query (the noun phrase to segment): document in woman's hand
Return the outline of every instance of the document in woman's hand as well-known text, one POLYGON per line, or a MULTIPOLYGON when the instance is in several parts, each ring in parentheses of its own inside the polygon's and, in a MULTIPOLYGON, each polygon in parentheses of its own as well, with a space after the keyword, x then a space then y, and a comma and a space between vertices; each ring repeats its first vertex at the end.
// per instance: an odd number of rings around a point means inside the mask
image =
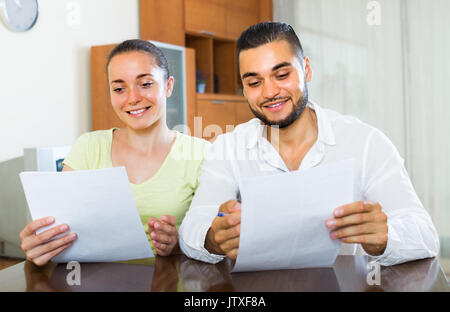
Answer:
POLYGON ((69 225, 70 231, 76 233, 78 237, 70 247, 51 260, 57 262, 68 262, 72 261, 87 262, 104 262, 148 258, 154 256, 141 222, 131 190, 125 168, 120 167, 116 168, 82 171, 58 172, 22 172, 20 176, 31 215, 34 220, 52 215, 56 220, 54 225, 65 223, 69 225))

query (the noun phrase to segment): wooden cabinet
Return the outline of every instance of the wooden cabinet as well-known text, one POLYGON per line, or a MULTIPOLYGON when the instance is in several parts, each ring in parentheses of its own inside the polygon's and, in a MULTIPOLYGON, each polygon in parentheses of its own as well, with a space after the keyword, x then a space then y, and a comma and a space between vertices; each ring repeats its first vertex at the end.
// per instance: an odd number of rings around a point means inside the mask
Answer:
POLYGON ((110 53, 117 44, 110 44, 112 45, 95 46, 91 47, 91 92, 92 114, 92 130, 100 130, 109 129, 113 127, 122 127, 124 126, 122 122, 115 113, 112 107, 110 99, 110 93, 108 79, 106 69, 107 60, 110 53))
POLYGON ((197 98, 195 112, 195 121, 191 129, 195 129, 192 134, 198 137, 201 137, 207 140, 214 141, 217 136, 223 133, 230 132, 239 124, 246 122, 254 117, 248 106, 247 102, 244 98, 240 96, 209 94, 197 94, 197 98))
POLYGON ((243 31, 250 26, 261 21, 267 21, 272 19, 272 0, 184 0, 185 27, 186 33, 205 34, 220 38, 232 39, 236 40, 243 31))
POLYGON ((184 6, 185 20, 185 28, 186 32, 190 32, 220 37, 226 37, 225 5, 223 0, 185 0, 184 6))
POLYGON ((140 38, 144 40, 152 40, 183 46, 185 45, 184 26, 184 0, 140 0, 139 3, 140 29, 140 38))
MULTIPOLYGON (((242 95, 242 88, 236 62, 236 41, 242 31, 251 25, 272 19, 272 0, 139 0, 140 39, 158 41, 186 47, 186 91, 187 101, 186 114, 188 126, 191 130, 191 134, 199 136, 205 135, 206 139, 214 140, 216 135, 213 130, 215 124, 222 133, 231 130, 236 125, 247 121, 253 117, 246 100, 242 95), (206 94, 197 94, 196 85, 196 73, 202 73, 206 78, 206 94), (202 118, 202 124, 194 125, 194 117, 202 118), (195 131, 196 126, 200 131, 195 131)), ((108 55, 116 44, 101 46, 91 47, 92 129, 96 130, 124 126, 116 116, 111 106, 108 82, 105 68, 108 55)))
POLYGON ((255 117, 252 111, 250 110, 248 102, 245 98, 244 100, 236 101, 236 118, 237 124, 245 123, 246 122, 254 118, 256 118, 255 117))
POLYGON ((256 24, 260 21, 259 10, 260 0, 228 0, 224 1, 226 6, 225 13, 226 35, 232 38, 238 38, 242 32, 250 26, 256 24))
POLYGON ((236 123, 236 102, 228 99, 213 97, 215 98, 206 98, 199 95, 196 105, 196 114, 197 116, 196 123, 201 123, 202 135, 203 138, 209 140, 214 140, 219 135, 233 129, 236 123))

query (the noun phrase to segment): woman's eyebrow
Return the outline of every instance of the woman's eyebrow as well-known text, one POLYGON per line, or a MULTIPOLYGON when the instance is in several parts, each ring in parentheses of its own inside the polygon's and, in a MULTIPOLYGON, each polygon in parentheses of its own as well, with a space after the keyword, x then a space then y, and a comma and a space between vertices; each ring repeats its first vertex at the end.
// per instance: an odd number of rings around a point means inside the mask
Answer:
POLYGON ((148 76, 152 76, 153 78, 153 75, 149 73, 144 73, 139 75, 135 78, 138 79, 148 76))
MULTIPOLYGON (((144 73, 139 75, 135 78, 138 79, 148 76, 152 76, 153 78, 153 75, 149 73, 144 73)), ((122 79, 117 79, 111 82, 112 83, 124 83, 124 80, 122 79)))

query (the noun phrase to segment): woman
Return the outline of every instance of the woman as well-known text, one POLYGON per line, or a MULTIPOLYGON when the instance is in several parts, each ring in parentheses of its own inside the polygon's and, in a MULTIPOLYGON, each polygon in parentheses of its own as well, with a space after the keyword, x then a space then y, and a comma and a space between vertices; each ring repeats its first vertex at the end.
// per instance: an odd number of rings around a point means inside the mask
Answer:
MULTIPOLYGON (((71 151, 64 161, 64 171, 98 169, 125 166, 133 194, 143 224, 154 252, 159 255, 165 256, 178 251, 178 229, 191 201, 197 185, 203 156, 209 143, 201 139, 191 137, 169 129, 166 122, 166 99, 171 96, 174 84, 174 78, 170 76, 167 61, 162 51, 149 42, 140 40, 127 40, 119 45, 110 53, 107 64, 107 69, 112 106, 116 114, 125 125, 125 128, 96 131, 80 136, 73 146, 71 151)), ((44 265, 55 256, 70 246, 76 238, 76 233, 69 233, 69 226, 65 224, 54 227, 36 235, 36 231, 55 222, 53 217, 31 221, 20 234, 23 249, 29 259, 38 265, 44 265), (62 233, 66 235, 52 241, 48 241, 62 233)))

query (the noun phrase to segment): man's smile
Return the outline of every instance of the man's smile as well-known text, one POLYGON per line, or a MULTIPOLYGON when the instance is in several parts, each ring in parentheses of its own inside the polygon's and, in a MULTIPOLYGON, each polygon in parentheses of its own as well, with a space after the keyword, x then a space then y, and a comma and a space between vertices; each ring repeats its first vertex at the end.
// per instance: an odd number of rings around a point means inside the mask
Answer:
POLYGON ((262 106, 263 108, 268 110, 271 112, 276 112, 281 110, 290 99, 290 98, 286 99, 285 99, 274 102, 271 102, 262 106))

